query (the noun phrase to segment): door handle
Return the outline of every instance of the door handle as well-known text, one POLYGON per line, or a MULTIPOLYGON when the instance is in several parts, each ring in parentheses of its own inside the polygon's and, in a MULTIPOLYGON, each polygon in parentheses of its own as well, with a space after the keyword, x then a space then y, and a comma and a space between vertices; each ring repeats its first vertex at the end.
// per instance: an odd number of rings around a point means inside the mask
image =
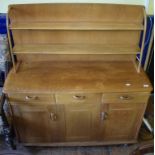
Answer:
POLYGON ((101 112, 101 119, 102 121, 107 119, 108 117, 108 113, 106 112, 101 112))
POLYGON ((84 100, 86 97, 87 96, 79 95, 74 95, 73 98, 79 100, 84 100))
POLYGON ((35 100, 39 98, 36 96, 27 96, 24 98, 28 101, 31 100, 35 100))
POLYGON ((56 121, 57 119, 57 115, 54 113, 50 113, 50 117, 52 121, 56 121))
POLYGON ((124 95, 119 97, 121 100, 131 100, 132 98, 132 97, 127 95, 124 95))

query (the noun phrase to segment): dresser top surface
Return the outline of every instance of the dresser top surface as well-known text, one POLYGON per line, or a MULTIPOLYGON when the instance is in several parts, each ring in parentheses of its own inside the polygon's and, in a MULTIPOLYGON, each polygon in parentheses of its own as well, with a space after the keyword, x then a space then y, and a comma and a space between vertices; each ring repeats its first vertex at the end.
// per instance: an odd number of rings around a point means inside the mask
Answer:
POLYGON ((5 82, 3 91, 6 93, 41 93, 64 92, 96 92, 139 92, 137 91, 144 92, 150 92, 152 89, 151 85, 147 77, 143 71, 139 73, 136 72, 133 62, 32 62, 26 63, 21 63, 21 64, 17 74, 11 70, 5 82))

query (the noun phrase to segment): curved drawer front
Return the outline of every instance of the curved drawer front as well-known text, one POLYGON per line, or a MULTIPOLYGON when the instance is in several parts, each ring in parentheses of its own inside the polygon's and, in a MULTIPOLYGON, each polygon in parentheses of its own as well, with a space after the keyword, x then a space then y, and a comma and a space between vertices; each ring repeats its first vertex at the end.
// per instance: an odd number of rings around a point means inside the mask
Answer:
POLYGON ((110 93, 108 94, 103 94, 102 97, 102 102, 105 103, 142 103, 147 102, 148 98, 149 98, 149 94, 147 93, 110 93))
POLYGON ((29 103, 42 102, 40 103, 44 102, 47 103, 45 102, 51 103, 55 103, 54 96, 53 94, 26 94, 20 93, 22 94, 9 94, 8 97, 10 102, 25 102, 29 103))
POLYGON ((97 94, 93 93, 95 94, 89 93, 60 93, 55 95, 56 99, 56 103, 60 104, 64 104, 77 103, 77 104, 80 103, 100 103, 101 101, 102 94, 97 94))

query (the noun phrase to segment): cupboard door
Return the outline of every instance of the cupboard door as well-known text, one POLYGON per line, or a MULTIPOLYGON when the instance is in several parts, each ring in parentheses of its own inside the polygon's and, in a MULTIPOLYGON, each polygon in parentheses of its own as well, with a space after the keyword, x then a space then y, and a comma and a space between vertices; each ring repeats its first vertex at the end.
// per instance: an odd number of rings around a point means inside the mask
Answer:
POLYGON ((66 125, 66 141, 87 141, 96 140, 96 139, 98 136, 99 118, 99 104, 84 104, 78 103, 76 104, 69 104, 65 105, 65 109, 66 125))
POLYGON ((100 134, 101 140, 117 140, 115 141, 122 140, 136 140, 137 135, 140 125, 142 121, 142 117, 144 112, 145 106, 145 104, 141 103, 124 103, 126 104, 120 103, 111 103, 109 104, 103 104, 103 109, 101 106, 101 114, 104 115, 101 121, 101 127, 100 134))
POLYGON ((34 143, 49 142, 62 141, 64 137, 64 126, 63 124, 64 120, 63 111, 61 107, 58 107, 54 105, 24 105, 14 104, 12 105, 13 115, 13 119, 20 141, 24 143, 34 143))

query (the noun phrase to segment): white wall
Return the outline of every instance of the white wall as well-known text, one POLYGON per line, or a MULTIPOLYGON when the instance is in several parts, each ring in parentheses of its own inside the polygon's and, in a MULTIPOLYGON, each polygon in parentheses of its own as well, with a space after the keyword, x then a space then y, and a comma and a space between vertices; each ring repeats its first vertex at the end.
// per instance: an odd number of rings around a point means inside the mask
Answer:
POLYGON ((128 4, 143 5, 147 7, 145 8, 149 8, 148 5, 149 5, 149 1, 154 1, 152 0, 0 0, 0 13, 6 13, 7 11, 8 5, 11 4, 18 4, 33 3, 108 3, 123 4, 128 4))

